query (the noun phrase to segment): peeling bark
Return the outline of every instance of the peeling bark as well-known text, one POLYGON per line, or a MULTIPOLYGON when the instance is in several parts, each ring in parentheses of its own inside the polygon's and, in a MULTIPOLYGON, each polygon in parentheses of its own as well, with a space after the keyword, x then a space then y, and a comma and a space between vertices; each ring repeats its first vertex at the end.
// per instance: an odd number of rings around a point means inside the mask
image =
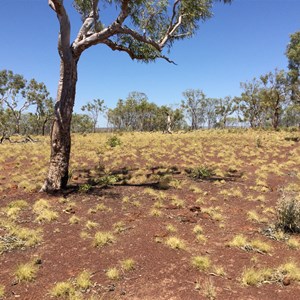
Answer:
POLYGON ((47 178, 41 190, 47 192, 52 192, 58 190, 65 189, 68 181, 69 162, 71 147, 71 141, 70 128, 76 90, 77 76, 77 62, 79 61, 73 58, 68 63, 61 61, 61 69, 60 78, 57 101, 55 105, 55 119, 52 126, 51 133, 51 152, 49 169, 47 178))

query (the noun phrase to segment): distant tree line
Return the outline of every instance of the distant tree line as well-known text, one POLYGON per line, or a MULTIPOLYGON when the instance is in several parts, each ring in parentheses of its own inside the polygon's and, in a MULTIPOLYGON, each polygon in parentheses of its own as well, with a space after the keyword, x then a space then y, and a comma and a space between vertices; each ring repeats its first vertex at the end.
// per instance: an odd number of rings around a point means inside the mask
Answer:
POLYGON ((131 92, 125 100, 120 99, 117 104, 116 108, 108 110, 107 114, 108 124, 114 128, 114 129, 130 131, 155 131, 159 130, 163 131, 167 131, 168 121, 168 116, 171 116, 171 125, 174 130, 181 129, 187 126, 184 117, 182 110, 178 108, 174 109, 165 105, 161 106, 156 105, 155 103, 149 102, 148 98, 145 93, 135 92, 131 92))
MULTIPOLYGON (((99 116, 105 114, 108 126, 113 129, 127 131, 164 131, 188 129, 237 127, 268 128, 278 129, 280 127, 300 127, 300 31, 292 34, 286 52, 288 60, 288 71, 275 69, 274 71, 240 84, 242 91, 241 95, 237 97, 211 98, 206 96, 201 89, 189 89, 183 92, 181 103, 176 109, 165 105, 159 106, 149 100, 146 94, 139 92, 131 92, 125 100, 118 100, 116 107, 108 109, 104 105, 104 100, 95 99, 82 106, 81 110, 86 113, 73 113, 71 128, 72 132, 96 132, 99 116)), ((54 112, 54 101, 49 95, 47 88, 43 82, 38 82, 34 79, 28 80, 21 75, 8 70, 1 70, 0 75, 0 141, 7 135, 18 134, 29 135, 27 134, 42 135, 49 134, 54 112)))

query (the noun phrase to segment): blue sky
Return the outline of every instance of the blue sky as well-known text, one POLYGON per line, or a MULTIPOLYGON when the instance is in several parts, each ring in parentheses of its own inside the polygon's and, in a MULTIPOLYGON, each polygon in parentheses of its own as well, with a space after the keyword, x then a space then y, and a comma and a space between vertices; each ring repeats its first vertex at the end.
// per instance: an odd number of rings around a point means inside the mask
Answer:
MULTIPOLYGON (((144 64, 132 61, 126 54, 114 52, 102 45, 96 46, 87 50, 80 59, 75 111, 79 113, 82 105, 95 98, 103 98, 107 107, 114 107, 118 99, 125 99, 130 91, 138 91, 146 93, 151 101, 160 105, 165 104, 169 105, 180 103, 183 91, 190 88, 197 89, 202 89, 207 96, 214 97, 236 96, 240 94, 240 82, 244 82, 278 68, 287 69, 287 60, 284 53, 289 40, 289 35, 300 30, 300 0, 234 0, 232 5, 224 5, 220 3, 214 5, 214 17, 202 24, 197 35, 191 39, 175 43, 169 57, 179 65, 175 66, 162 60, 149 64, 144 64)), ((47 6, 47 0, 0 0, 0 34, 1 38, 0 55, 0 70, 7 69, 23 75, 28 79, 33 78, 46 84, 53 98, 55 98, 59 74, 59 60, 57 49, 58 22, 55 13, 47 6)), ((71 0, 65 0, 72 24, 72 33, 74 37, 81 25, 79 16, 71 6, 71 0)))

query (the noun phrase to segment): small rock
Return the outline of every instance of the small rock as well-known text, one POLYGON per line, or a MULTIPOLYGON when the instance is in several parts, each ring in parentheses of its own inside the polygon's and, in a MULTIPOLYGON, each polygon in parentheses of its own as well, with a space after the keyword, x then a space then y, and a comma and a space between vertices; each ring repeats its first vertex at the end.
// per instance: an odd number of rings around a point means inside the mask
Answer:
POLYGON ((287 277, 284 277, 282 282, 284 286, 287 286, 291 284, 291 282, 290 278, 286 276, 287 277))
POLYGON ((200 212, 201 210, 202 209, 198 206, 193 206, 189 208, 190 211, 195 212, 200 212))
POLYGON ((115 291, 116 288, 114 284, 108 286, 108 291, 111 292, 115 291))
POLYGON ((185 223, 197 223, 197 220, 194 218, 187 216, 178 216, 178 217, 180 221, 180 222, 185 223))
POLYGON ((42 260, 40 259, 36 259, 35 264, 39 265, 42 264, 42 260))

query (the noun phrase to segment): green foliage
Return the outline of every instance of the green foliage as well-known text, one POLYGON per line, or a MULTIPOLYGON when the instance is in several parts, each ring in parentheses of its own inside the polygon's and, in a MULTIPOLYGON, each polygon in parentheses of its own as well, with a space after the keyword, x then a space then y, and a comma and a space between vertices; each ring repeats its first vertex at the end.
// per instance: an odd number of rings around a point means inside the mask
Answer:
POLYGON ((107 143, 107 145, 113 148, 117 146, 120 146, 122 144, 121 140, 118 136, 114 135, 109 138, 108 139, 106 143, 107 143))
POLYGON ((213 168, 206 166, 200 166, 195 168, 186 170, 190 177, 194 178, 195 179, 208 179, 215 175, 215 171, 213 168))
POLYGON ((97 180, 97 182, 99 185, 108 186, 112 185, 119 181, 119 177, 114 175, 105 175, 103 176, 97 180))
MULTIPOLYGON (((289 79, 292 84, 294 84, 298 85, 298 89, 294 92, 299 92, 300 61, 300 31, 296 32, 290 36, 290 42, 287 47, 286 54, 287 57, 289 61, 289 66, 288 64, 289 70, 289 74, 288 72, 289 79)), ((298 96, 299 98, 299 93, 298 96)))
POLYGON ((251 82, 241 83, 241 87, 244 91, 241 96, 241 98, 235 98, 237 106, 244 116, 244 120, 249 122, 252 128, 264 126, 272 126, 275 130, 279 127, 281 118, 287 103, 288 96, 290 87, 286 77, 286 73, 282 70, 276 70, 263 75, 258 79, 254 78, 251 82))
POLYGON ((82 111, 87 111, 90 115, 90 116, 93 121, 93 131, 95 134, 96 130, 96 127, 100 113, 103 113, 106 108, 104 106, 104 100, 98 99, 94 99, 93 102, 89 102, 85 105, 81 107, 82 111))
POLYGON ((234 104, 234 99, 229 96, 223 98, 217 99, 217 102, 215 107, 215 111, 217 119, 216 126, 221 128, 225 128, 229 119, 229 116, 235 112, 237 108, 236 107, 234 104))
MULTIPOLYGON (((49 97, 49 93, 44 83, 39 83, 34 79, 27 81, 21 74, 15 74, 9 70, 1 70, 0 75, 0 130, 9 133, 21 133, 21 119, 23 114, 29 107, 36 106, 37 115, 42 115, 42 107, 44 107, 43 111, 45 112, 46 103, 53 101, 49 97)), ((43 127, 48 120, 48 118, 38 125, 43 124, 43 127)))
POLYGON ((183 115, 180 109, 173 110, 168 107, 164 106, 159 107, 155 103, 149 102, 147 95, 143 93, 137 92, 131 92, 128 96, 126 100, 120 99, 117 104, 116 108, 108 110, 108 119, 109 123, 119 130, 134 130, 144 131, 165 130, 167 126, 167 114, 171 115, 172 123, 172 128, 177 129, 182 127, 183 115))
POLYGON ((92 188, 93 187, 89 184, 87 183, 85 184, 84 184, 79 187, 79 192, 84 193, 88 193, 92 188))
POLYGON ((296 196, 289 196, 280 200, 277 206, 277 227, 281 229, 286 232, 300 232, 300 203, 299 198, 296 198, 296 196))
POLYGON ((75 133, 85 133, 92 132, 93 130, 93 120, 88 116, 84 114, 78 114, 74 113, 72 117, 71 126, 71 131, 75 133))
POLYGON ((186 113, 187 118, 190 120, 191 124, 191 129, 197 129, 202 126, 203 126, 206 120, 205 116, 206 102, 206 96, 203 92, 202 90, 198 90, 190 89, 183 92, 184 101, 183 99, 181 105, 181 106, 184 110, 186 113))

